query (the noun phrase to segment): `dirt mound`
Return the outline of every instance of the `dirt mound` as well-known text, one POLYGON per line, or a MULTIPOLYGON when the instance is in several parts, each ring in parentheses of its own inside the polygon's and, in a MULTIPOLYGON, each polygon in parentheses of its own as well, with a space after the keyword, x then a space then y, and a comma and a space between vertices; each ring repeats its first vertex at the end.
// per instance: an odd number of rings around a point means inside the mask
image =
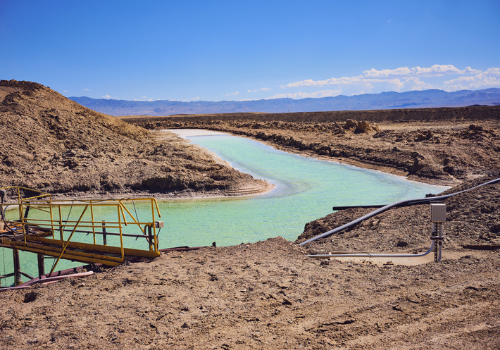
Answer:
POLYGON ((499 260, 496 252, 473 252, 456 259, 449 259, 449 251, 445 249, 443 262, 414 266, 386 265, 307 259, 304 249, 278 237, 259 243, 164 254, 154 260, 116 267, 83 279, 71 279, 55 284, 0 293, 2 306, 0 342, 8 349, 40 348, 81 349, 95 348, 148 349, 302 349, 436 349, 445 346, 449 349, 497 349, 500 345, 500 285, 498 281, 499 260))
MULTIPOLYGON (((421 250, 430 244, 431 226, 429 204, 415 206, 394 209, 369 219, 350 229, 306 245, 310 252, 316 253, 320 252, 362 250, 375 252, 386 251, 412 251, 421 250)), ((500 211, 500 182, 478 188, 447 199, 443 202, 447 204, 447 220, 443 227, 446 234, 445 245, 447 249, 461 249, 465 246, 486 247, 500 245, 500 219, 498 215, 500 211)), ((338 211, 325 217, 306 224, 304 231, 297 240, 297 244, 301 242, 345 224, 376 209, 357 208, 338 211)), ((443 193, 446 194, 470 188, 494 178, 482 178, 467 182, 443 193)))
POLYGON ((215 191, 234 190, 250 182, 262 187, 263 183, 227 167, 214 162, 212 158, 173 135, 161 142, 155 141, 149 131, 124 122, 119 119, 90 110, 68 99, 49 88, 36 83, 2 80, 0 84, 0 129, 2 133, 2 141, 0 145, 0 182, 1 186, 16 185, 31 187, 50 192, 66 193, 71 192, 90 192, 94 193, 145 191, 160 193, 199 191, 215 191))

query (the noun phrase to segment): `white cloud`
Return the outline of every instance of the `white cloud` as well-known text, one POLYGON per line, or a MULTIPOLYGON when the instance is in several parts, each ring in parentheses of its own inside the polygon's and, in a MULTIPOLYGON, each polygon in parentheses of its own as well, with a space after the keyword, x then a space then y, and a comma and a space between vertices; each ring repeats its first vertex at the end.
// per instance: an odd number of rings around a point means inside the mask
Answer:
POLYGON ((231 92, 233 93, 228 93, 224 95, 226 96, 235 96, 239 95, 239 92, 231 92))
POLYGON ((147 98, 147 96, 143 96, 139 99, 133 99, 133 101, 146 101, 151 102, 155 100, 151 98, 147 98))
POLYGON ((494 67, 487 69, 484 73, 484 74, 489 75, 500 75, 500 68, 495 68, 494 67))
POLYGON ((311 98, 316 98, 327 97, 338 96, 341 92, 341 90, 320 90, 322 91, 317 91, 309 93, 303 92, 289 93, 281 94, 277 94, 267 99, 288 98, 296 99, 311 98))
MULTIPOLYGON (((433 65, 429 67, 401 67, 393 69, 386 69, 378 70, 374 68, 364 71, 361 75, 348 77, 334 77, 322 80, 316 80, 308 79, 279 86, 283 89, 311 88, 329 86, 335 86, 344 94, 348 94, 352 95, 362 93, 368 93, 386 91, 405 91, 431 89, 436 88, 451 91, 463 89, 478 89, 497 86, 500 87, 500 68, 492 67, 484 71, 468 67, 460 69, 452 65, 433 65), (455 77, 444 82, 444 76, 455 77)), ((294 93, 288 94, 279 94, 274 96, 284 97, 286 96, 294 98, 294 93)), ((297 97, 301 94, 315 94, 313 93, 297 92, 297 97)))
POLYGON ((84 87, 83 91, 91 91, 91 89, 85 88, 84 87))
POLYGON ((442 76, 446 74, 455 74, 474 73, 472 69, 468 67, 462 71, 452 65, 434 65, 428 68, 416 66, 411 68, 407 67, 402 67, 394 69, 389 69, 377 70, 374 68, 363 72, 364 78, 378 77, 401 76, 401 77, 422 76, 428 77, 437 76, 442 76))
POLYGON ((196 101, 201 99, 197 96, 197 97, 192 98, 188 99, 184 99, 183 101, 188 101, 186 102, 192 101, 196 101))
POLYGON ((320 80, 316 81, 309 79, 301 81, 291 83, 284 85, 280 85, 281 88, 287 88, 306 87, 315 86, 338 85, 349 85, 361 82, 362 76, 357 77, 352 77, 332 78, 324 80, 320 80))
POLYGON ((268 88, 264 87, 262 88, 250 90, 251 89, 247 90, 248 93, 263 92, 271 91, 272 89, 273 88, 268 88))
POLYGON ((107 94, 108 95, 102 96, 102 98, 107 99, 111 99, 111 96, 107 94))
POLYGON ((455 79, 449 80, 444 82, 444 89, 448 91, 452 91, 468 89, 482 89, 500 86, 500 79, 492 75, 497 73, 489 74, 481 73, 473 76, 461 77, 455 79))
POLYGON ((403 86, 399 91, 406 90, 423 90, 430 89, 434 88, 434 86, 421 80, 417 77, 412 77, 406 79, 402 82, 403 86))

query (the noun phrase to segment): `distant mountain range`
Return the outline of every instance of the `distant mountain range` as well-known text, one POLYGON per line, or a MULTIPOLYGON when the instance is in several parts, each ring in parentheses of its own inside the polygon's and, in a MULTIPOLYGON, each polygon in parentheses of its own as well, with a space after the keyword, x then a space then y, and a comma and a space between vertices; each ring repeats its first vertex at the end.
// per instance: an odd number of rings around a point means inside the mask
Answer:
POLYGON ((362 110, 414 108, 449 107, 460 107, 472 105, 500 105, 500 88, 495 88, 473 91, 465 90, 450 92, 434 89, 430 90, 403 92, 385 92, 377 94, 367 94, 351 96, 341 95, 334 97, 295 99, 286 98, 243 101, 220 101, 216 102, 204 101, 185 102, 164 100, 150 101, 135 101, 104 99, 95 99, 87 97, 68 97, 74 101, 93 110, 115 116, 142 115, 161 116, 179 114, 199 114, 222 113, 255 112, 283 113, 290 112, 304 112, 350 110, 362 110))

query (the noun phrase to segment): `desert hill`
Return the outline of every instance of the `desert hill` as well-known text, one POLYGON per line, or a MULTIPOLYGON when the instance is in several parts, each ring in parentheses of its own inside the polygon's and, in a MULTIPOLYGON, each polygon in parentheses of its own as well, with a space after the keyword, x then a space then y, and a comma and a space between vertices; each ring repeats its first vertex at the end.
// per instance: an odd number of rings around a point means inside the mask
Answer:
POLYGON ((151 192, 169 194, 180 191, 187 192, 195 191, 214 192, 237 189, 249 185, 262 188, 263 184, 249 176, 217 163, 211 157, 173 135, 161 142, 155 140, 149 131, 126 123, 114 117, 96 112, 82 106, 45 86, 31 82, 1 80, 0 85, 0 126, 2 130, 2 141, 0 145, 0 186, 20 185, 46 191, 62 193, 91 192, 95 194, 105 194, 109 192, 151 192))

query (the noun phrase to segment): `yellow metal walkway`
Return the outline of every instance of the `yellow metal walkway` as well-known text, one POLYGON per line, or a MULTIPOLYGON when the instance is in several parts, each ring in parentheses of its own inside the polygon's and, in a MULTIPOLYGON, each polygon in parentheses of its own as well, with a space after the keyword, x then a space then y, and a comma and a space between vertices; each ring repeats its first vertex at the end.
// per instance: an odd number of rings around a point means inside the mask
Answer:
POLYGON ((126 258, 143 257, 153 258, 161 255, 158 246, 158 229, 163 227, 163 222, 155 219, 161 217, 157 202, 154 198, 116 199, 95 200, 90 199, 53 201, 50 194, 22 187, 0 187, 0 247, 15 249, 50 256, 57 258, 52 268, 52 273, 60 259, 65 259, 88 263, 101 263, 108 266, 115 266, 124 262, 126 258), (130 237, 147 241, 148 249, 138 249, 124 248, 123 237, 130 237), (136 203, 146 204, 148 211, 148 221, 140 222, 135 209, 136 203), (13 205, 17 210, 15 219, 6 220, 5 209, 13 205), (107 217, 117 218, 113 221, 98 220, 94 215, 105 211, 107 217), (69 220, 71 212, 78 215, 78 219, 69 220), (132 215, 130 208, 133 205, 136 216, 132 215), (107 244, 110 240, 115 244, 107 244))

